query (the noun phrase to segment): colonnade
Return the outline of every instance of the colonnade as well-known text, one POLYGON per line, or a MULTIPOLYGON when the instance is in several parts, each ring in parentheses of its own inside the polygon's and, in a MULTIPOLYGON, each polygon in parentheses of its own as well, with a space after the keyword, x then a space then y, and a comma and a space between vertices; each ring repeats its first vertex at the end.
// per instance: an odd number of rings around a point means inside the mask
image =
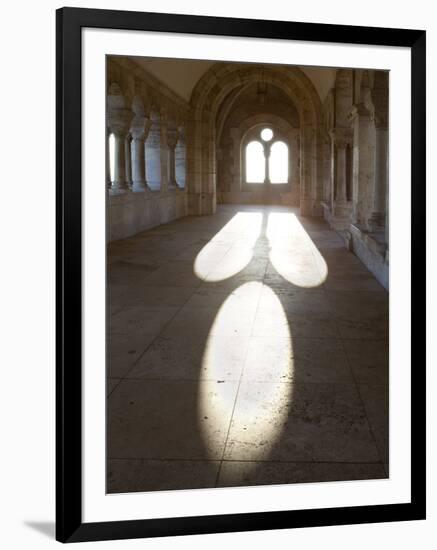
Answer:
POLYGON ((128 192, 139 193, 155 191, 166 192, 170 190, 184 189, 185 185, 186 156, 185 151, 185 129, 183 125, 178 125, 166 117, 165 111, 146 114, 139 97, 134 97, 131 108, 125 107, 126 102, 117 85, 112 85, 108 99, 107 124, 107 185, 111 195, 116 195, 128 192))
POLYGON ((325 113, 326 129, 329 136, 329 146, 324 148, 325 164, 330 168, 324 172, 325 200, 324 205, 325 217, 333 228, 343 232, 350 241, 350 246, 384 284, 388 284, 388 192, 389 188, 388 163, 388 73, 384 71, 373 71, 338 69, 336 83, 324 105, 325 113))

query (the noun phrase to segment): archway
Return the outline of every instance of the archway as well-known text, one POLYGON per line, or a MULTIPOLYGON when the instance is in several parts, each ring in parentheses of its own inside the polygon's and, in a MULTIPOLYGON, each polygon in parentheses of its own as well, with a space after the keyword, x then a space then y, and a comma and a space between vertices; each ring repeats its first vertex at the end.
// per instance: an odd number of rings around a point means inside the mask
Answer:
POLYGON ((268 67, 256 64, 224 63, 217 63, 204 74, 194 89, 191 98, 191 103, 194 115, 190 148, 188 172, 190 185, 188 191, 188 206, 190 214, 206 214, 215 212, 217 197, 217 137, 223 126, 224 117, 243 90, 250 85, 272 85, 282 90, 296 107, 299 116, 300 136, 300 182, 300 203, 301 213, 305 215, 321 214, 321 202, 323 198, 321 154, 317 154, 322 148, 321 105, 319 97, 313 85, 300 68, 286 66, 268 67))

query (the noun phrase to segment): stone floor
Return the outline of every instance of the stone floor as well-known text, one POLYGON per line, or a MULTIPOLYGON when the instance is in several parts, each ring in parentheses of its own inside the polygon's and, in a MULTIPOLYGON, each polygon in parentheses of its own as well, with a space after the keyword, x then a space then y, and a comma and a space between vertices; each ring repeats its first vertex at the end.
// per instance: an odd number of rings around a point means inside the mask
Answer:
POLYGON ((301 218, 295 210, 281 207, 220 206, 215 216, 188 217, 144 232, 131 238, 111 243, 108 253, 109 346, 108 377, 108 492, 122 492, 379 478, 388 477, 387 399, 388 367, 388 294, 355 256, 345 249, 339 236, 320 219, 301 218))

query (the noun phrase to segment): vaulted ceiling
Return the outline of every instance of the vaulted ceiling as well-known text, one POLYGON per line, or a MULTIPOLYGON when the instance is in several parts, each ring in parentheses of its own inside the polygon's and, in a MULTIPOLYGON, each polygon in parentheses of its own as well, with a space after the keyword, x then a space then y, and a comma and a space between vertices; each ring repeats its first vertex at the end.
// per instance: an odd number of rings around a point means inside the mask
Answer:
MULTIPOLYGON (((202 76, 216 61, 194 60, 167 58, 136 57, 131 58, 144 69, 150 73, 187 101, 189 102, 192 91, 199 80, 202 76)), ((312 82, 319 95, 322 102, 323 102, 328 92, 333 86, 335 81, 336 69, 331 68, 299 66, 312 82)))

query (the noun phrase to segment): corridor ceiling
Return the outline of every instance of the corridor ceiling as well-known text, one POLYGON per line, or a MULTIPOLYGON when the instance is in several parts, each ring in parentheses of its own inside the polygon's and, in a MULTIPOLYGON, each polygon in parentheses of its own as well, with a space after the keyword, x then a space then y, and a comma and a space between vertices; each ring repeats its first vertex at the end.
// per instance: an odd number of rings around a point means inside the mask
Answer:
MULTIPOLYGON (((192 91, 199 80, 202 76, 210 67, 214 65, 215 61, 178 59, 172 58, 131 57, 131 59, 166 85, 181 97, 188 102, 190 98, 192 91)), ((300 66, 301 69, 312 82, 319 95, 322 102, 324 101, 328 92, 334 85, 335 81, 336 69, 328 68, 304 66, 300 66)))

